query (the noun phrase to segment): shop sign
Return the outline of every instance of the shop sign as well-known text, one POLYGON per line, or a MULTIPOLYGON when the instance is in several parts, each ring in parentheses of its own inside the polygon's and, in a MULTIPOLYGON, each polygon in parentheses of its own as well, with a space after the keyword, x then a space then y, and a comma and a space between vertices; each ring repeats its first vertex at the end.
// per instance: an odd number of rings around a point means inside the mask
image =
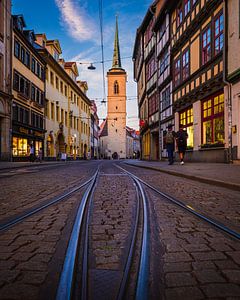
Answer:
POLYGON ((36 136, 43 138, 43 134, 40 132, 35 131, 34 134, 36 136))
POLYGON ((19 132, 26 134, 30 133, 29 132, 28 129, 21 127, 19 127, 19 132))

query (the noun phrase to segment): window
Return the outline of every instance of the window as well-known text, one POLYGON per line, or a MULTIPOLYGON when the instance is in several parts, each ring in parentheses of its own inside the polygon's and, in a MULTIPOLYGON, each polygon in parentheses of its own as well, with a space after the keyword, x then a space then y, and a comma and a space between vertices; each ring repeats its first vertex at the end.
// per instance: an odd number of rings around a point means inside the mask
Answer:
POLYGON ((30 82, 24 77, 15 71, 14 72, 14 78, 13 87, 16 91, 21 93, 21 95, 28 99, 29 98, 30 90, 30 82))
POLYGON ((184 81, 189 75, 189 49, 185 50, 185 51, 182 56, 182 80, 184 81))
POLYGON ((165 89, 162 93, 161 101, 162 103, 162 109, 165 109, 170 106, 170 85, 169 87, 165 89))
POLYGON ((54 120, 54 103, 51 103, 51 119, 54 120))
POLYGON ((168 50, 166 50, 162 56, 160 60, 160 75, 162 75, 168 66, 169 57, 168 50))
POLYGON ((146 66, 146 77, 147 81, 151 79, 151 78, 154 74, 156 70, 156 68, 155 57, 153 56, 149 61, 146 66))
POLYGON ((48 119, 49 117, 49 101, 47 100, 45 100, 45 114, 48 119))
POLYGON ((186 16, 190 11, 190 2, 191 4, 190 0, 184 0, 184 15, 186 16))
POLYGON ((67 86, 65 84, 65 95, 67 98, 67 86))
POLYGON ((159 36, 159 41, 161 39, 166 31, 166 18, 165 18, 161 26, 160 25, 159 36))
POLYGON ((181 63, 180 56, 174 63, 174 85, 176 86, 180 84, 181 78, 181 63))
POLYGON ((24 64, 25 62, 25 50, 22 46, 21 49, 21 55, 20 59, 24 64))
POLYGON ((0 54, 0 90, 3 90, 3 81, 4 77, 3 68, 3 55, 0 54))
POLYGON ((60 85, 60 90, 62 94, 63 92, 63 82, 61 80, 60 85))
POLYGON ((20 56, 20 44, 16 39, 14 42, 14 52, 15 58, 16 56, 19 60, 20 56))
POLYGON ((34 74, 35 72, 36 66, 36 62, 35 58, 32 58, 32 62, 31 69, 34 74))
POLYGON ((38 62, 36 65, 37 66, 36 70, 36 74, 39 78, 40 76, 40 66, 38 62))
POLYGON ((25 62, 24 62, 27 67, 30 68, 30 53, 27 51, 26 50, 25 57, 25 62))
POLYGON ((59 106, 57 104, 56 109, 56 119, 58 123, 59 121, 59 106))
POLYGON ((191 107, 181 112, 180 113, 180 124, 178 124, 183 126, 183 127, 187 132, 188 133, 187 146, 193 147, 193 108, 191 107))
POLYGON ((31 100, 34 101, 35 101, 36 95, 36 89, 34 85, 32 83, 31 92, 31 100))
POLYGON ((50 71, 50 82, 53 86, 54 84, 54 75, 52 71, 50 71))
POLYGON ((177 9, 177 27, 179 27, 183 20, 183 15, 182 6, 180 5, 177 9))
POLYGON ((203 135, 202 140, 203 144, 223 143, 224 141, 224 95, 220 94, 202 102, 202 121, 203 119, 202 125, 202 129, 203 135))
POLYGON ((69 125, 67 123, 68 118, 67 117, 67 112, 65 110, 65 126, 69 125))
POLYGON ((62 125, 64 122, 64 111, 65 110, 61 109, 61 119, 62 125))
POLYGON ((223 14, 221 14, 221 15, 217 17, 214 23, 214 53, 215 55, 219 53, 223 48, 223 25, 224 27, 223 20, 223 14))
POLYGON ((59 90, 59 80, 57 76, 55 78, 56 85, 56 89, 59 90))
POLYGON ((153 33, 153 29, 152 31, 154 23, 154 19, 150 19, 152 20, 150 21, 148 26, 144 34, 144 45, 146 46, 149 42, 151 40, 153 33))
POLYGON ((157 95, 155 92, 154 94, 150 96, 149 101, 149 108, 148 113, 149 111, 149 116, 150 116, 157 112, 159 107, 158 103, 157 102, 157 95))
POLYGON ((211 58, 211 29, 209 26, 202 34, 202 64, 204 64, 208 62, 211 58))
POLYGON ((119 94, 119 86, 117 81, 115 81, 114 84, 114 94, 119 94))

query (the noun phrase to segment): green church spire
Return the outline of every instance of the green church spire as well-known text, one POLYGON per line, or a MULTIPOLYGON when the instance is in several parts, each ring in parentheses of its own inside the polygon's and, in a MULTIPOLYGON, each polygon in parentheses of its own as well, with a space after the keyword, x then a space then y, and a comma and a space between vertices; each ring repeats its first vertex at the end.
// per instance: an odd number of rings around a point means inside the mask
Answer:
POLYGON ((121 63, 120 50, 119 45, 118 28, 118 20, 116 15, 116 27, 115 36, 114 47, 113 60, 112 65, 112 69, 118 68, 122 68, 121 63))

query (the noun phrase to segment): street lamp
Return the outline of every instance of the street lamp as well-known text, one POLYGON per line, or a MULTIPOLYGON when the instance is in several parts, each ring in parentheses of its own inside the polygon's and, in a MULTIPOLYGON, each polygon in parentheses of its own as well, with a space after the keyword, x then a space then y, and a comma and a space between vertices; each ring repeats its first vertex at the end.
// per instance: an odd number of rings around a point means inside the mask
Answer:
POLYGON ((89 70, 95 70, 97 68, 91 63, 88 67, 89 70))

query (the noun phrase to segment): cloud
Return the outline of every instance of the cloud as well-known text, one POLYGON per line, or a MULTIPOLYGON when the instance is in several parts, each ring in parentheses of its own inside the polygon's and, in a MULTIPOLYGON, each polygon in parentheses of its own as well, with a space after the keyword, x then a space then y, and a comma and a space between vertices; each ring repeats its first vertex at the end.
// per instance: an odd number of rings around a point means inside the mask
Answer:
POLYGON ((77 3, 72 0, 55 0, 55 2, 59 9, 61 14, 61 20, 63 24, 63 26, 67 28, 68 33, 75 39, 78 41, 84 41, 93 40, 95 35, 96 30, 95 29, 94 23, 92 22, 82 6, 81 7, 77 5, 77 3))

